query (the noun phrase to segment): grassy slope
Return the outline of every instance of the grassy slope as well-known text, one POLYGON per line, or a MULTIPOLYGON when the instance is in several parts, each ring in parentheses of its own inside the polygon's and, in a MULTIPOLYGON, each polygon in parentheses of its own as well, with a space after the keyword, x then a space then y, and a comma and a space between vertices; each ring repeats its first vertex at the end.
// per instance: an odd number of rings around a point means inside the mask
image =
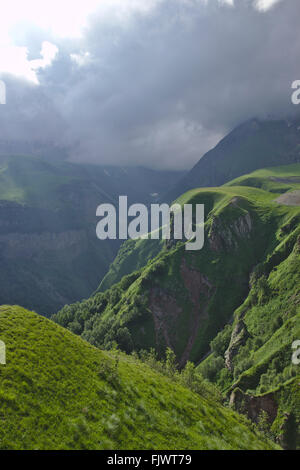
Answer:
MULTIPOLYGON (((101 347, 109 347, 114 339, 120 344, 126 342, 125 349, 130 350, 130 345, 136 349, 153 346, 163 351, 166 346, 166 339, 161 333, 155 334, 153 319, 153 308, 150 304, 150 294, 156 289, 163 290, 173 302, 173 310, 180 312, 173 318, 172 311, 164 313, 164 326, 168 329, 171 345, 180 359, 194 330, 195 313, 190 293, 185 284, 182 273, 183 261, 192 273, 199 272, 212 284, 212 294, 207 301, 203 296, 197 300, 199 307, 198 313, 202 319, 189 354, 189 359, 198 362, 209 349, 209 343, 232 316, 235 309, 241 304, 248 294, 249 275, 255 265, 266 259, 277 248, 290 240, 292 229, 286 233, 281 231, 281 226, 289 226, 291 219, 296 226, 300 219, 300 208, 281 206, 274 202, 276 194, 258 188, 231 185, 219 188, 199 189, 190 191, 180 198, 178 202, 204 203, 206 210, 206 243, 200 252, 187 252, 181 243, 168 251, 165 247, 155 259, 150 259, 145 267, 126 278, 106 292, 97 294, 83 303, 67 306, 55 316, 56 320, 76 333, 83 334, 84 338, 101 347), (224 237, 228 236, 226 229, 234 226, 236 220, 248 213, 252 218, 252 229, 249 236, 238 236, 232 231, 231 245, 216 251, 212 249, 208 240, 211 236, 213 220, 217 218, 219 225, 216 233, 224 231, 224 237), (127 342, 124 338, 124 327, 128 328, 131 336, 127 342)), ((300 174, 300 164, 293 169, 293 174, 300 174)), ((136 244, 133 253, 136 249, 138 264, 141 258, 136 244)), ((141 245, 144 251, 146 242, 142 240, 141 245)), ((126 263, 125 255, 121 269, 126 263)), ((127 252, 123 247, 122 254, 127 252)), ((133 267, 132 258, 129 264, 133 267)), ((290 189, 295 188, 293 182, 290 189)), ((277 168, 273 173, 278 174, 277 168)))
POLYGON ((300 164, 292 164, 294 165, 281 166, 263 169, 258 170, 235 179, 225 184, 224 186, 244 186, 260 188, 273 193, 283 193, 290 190, 299 189, 300 177, 299 173, 300 164))
POLYGON ((3 424, 0 428, 0 449, 186 449, 269 449, 275 447, 250 427, 247 421, 233 412, 184 388, 132 358, 122 354, 117 361, 113 354, 100 351, 66 330, 46 319, 19 307, 2 306, 0 310, 0 338, 7 346, 7 364, 0 366, 0 415, 3 424))
MULTIPOLYGON (((227 228, 245 212, 251 215, 254 227, 250 238, 236 237, 237 247, 214 252, 207 241, 201 252, 188 254, 180 244, 169 251, 164 248, 156 258, 150 259, 144 268, 128 276, 105 292, 97 294, 86 302, 65 307, 54 319, 93 343, 109 348, 116 341, 124 349, 156 347, 161 352, 166 345, 161 336, 155 335, 148 293, 155 287, 163 289, 174 297, 182 310, 178 319, 164 311, 165 323, 175 351, 179 358, 192 332, 190 325, 193 307, 187 294, 180 271, 182 258, 195 270, 204 274, 215 285, 215 293, 206 308, 208 314, 197 334, 188 359, 198 362, 209 348, 209 343, 220 330, 218 342, 222 351, 215 352, 202 362, 198 370, 227 393, 237 387, 250 394, 258 396, 273 390, 280 408, 273 426, 276 436, 281 434, 284 413, 293 413, 294 422, 289 446, 295 447, 294 440, 300 426, 299 416, 295 410, 299 409, 299 390, 296 366, 291 365, 291 345, 293 340, 299 338, 299 307, 300 263, 297 245, 300 233, 300 207, 280 206, 275 201, 278 194, 299 188, 300 165, 289 166, 258 171, 238 179, 220 188, 200 189, 190 191, 180 198, 179 202, 205 203, 207 216, 207 238, 210 234, 213 216, 220 221, 219 232, 227 228), (233 329, 241 318, 245 323, 249 337, 240 345, 238 354, 233 358, 233 369, 231 373, 224 365, 224 353, 228 347, 233 329), (248 283, 250 274, 252 288, 249 293, 248 283), (238 205, 232 205, 233 198, 238 198, 238 205), (233 315, 234 322, 227 324, 233 315)), ((141 259, 139 248, 145 253, 147 241, 142 241, 140 246, 135 242, 130 242, 128 263, 126 244, 119 257, 119 266, 115 265, 117 275, 119 269, 134 267, 134 253, 139 264, 141 259)))
POLYGON ((169 185, 182 173, 157 171, 137 167, 128 169, 69 163, 64 161, 28 156, 0 156, 0 280, 1 284, 0 303, 15 303, 49 316, 65 304, 90 296, 104 276, 120 245, 118 240, 99 241, 96 237, 95 230, 98 220, 96 216, 96 207, 102 203, 116 203, 120 194, 127 194, 130 202, 147 202, 152 201, 151 193, 160 192, 166 180, 169 185))
POLYGON ((121 245, 117 255, 111 264, 108 271, 101 282, 96 292, 103 292, 121 280, 123 276, 125 276, 145 266, 149 260, 155 257, 163 249, 163 242, 160 240, 130 239, 121 245))
MULTIPOLYGON (((300 336, 300 311, 299 307, 300 297, 300 255, 299 246, 300 228, 299 207, 293 207, 287 218, 278 226, 276 247, 255 267, 250 279, 251 287, 249 294, 243 303, 234 313, 234 320, 231 330, 242 319, 250 336, 242 346, 233 361, 239 378, 236 384, 240 386, 253 372, 257 371, 256 366, 270 366, 273 359, 285 350, 288 358, 290 358, 291 342, 300 336), (244 373, 242 369, 250 369, 244 373), (253 368, 247 367, 252 363, 253 368), (239 376, 239 370, 243 372, 239 376)), ((300 165, 290 166, 264 170, 260 170, 233 181, 225 186, 248 185, 252 184, 273 192, 275 184, 277 193, 292 190, 299 188, 299 182, 287 182, 288 178, 300 180, 300 165), (286 180, 282 183, 273 180, 274 176, 286 180)), ((259 385, 260 373, 256 377, 251 385, 252 391, 266 392, 266 388, 259 385)), ((223 332, 223 339, 228 342, 223 348, 228 347, 230 336, 228 330, 223 332)), ((202 363, 199 368, 203 370, 212 359, 212 356, 202 363)), ((277 374, 275 383, 279 384, 285 379, 277 374)), ((285 366, 290 366, 290 360, 285 366)), ((276 197, 272 193, 272 198, 276 197)))
MULTIPOLYGON (((277 195, 300 188, 300 164, 281 166, 258 170, 250 174, 244 175, 225 184, 222 188, 226 191, 230 187, 243 186, 247 187, 243 193, 238 193, 247 197, 252 195, 255 199, 255 192, 248 188, 254 188, 261 189, 272 194, 261 193, 261 200, 273 202, 277 195), (284 182, 279 180, 285 180, 284 182)), ((162 248, 162 243, 155 240, 129 240, 123 244, 100 285, 97 291, 104 291, 121 280, 123 276, 128 274, 146 265, 148 261, 159 253, 162 248)), ((206 212, 208 212, 220 202, 224 205, 229 200, 222 197, 226 194, 215 188, 211 188, 206 190, 201 190, 201 196, 207 207, 206 212)), ((182 204, 189 203, 194 194, 198 194, 199 190, 192 190, 175 200, 182 204)))
POLYGON ((174 199, 184 192, 195 187, 215 186, 223 184, 239 176, 263 167, 272 167, 300 162, 299 143, 300 143, 299 122, 288 123, 287 121, 261 121, 253 119, 237 127, 218 143, 216 147, 206 153, 190 171, 174 188, 168 195, 169 200, 174 199))
MULTIPOLYGON (((97 193, 98 205, 102 202, 116 202, 120 194, 126 194, 130 202, 153 202, 156 197, 150 194, 156 191, 160 193, 171 185, 173 181, 177 181, 184 172, 151 170, 143 167, 132 167, 128 168, 72 163, 64 160, 52 159, 46 160, 35 156, 17 155, 4 156, 0 154, 0 200, 13 201, 22 204, 56 210, 66 209, 71 210, 76 202, 76 210, 72 214, 76 216, 76 211, 82 211, 82 196, 97 193)), ((90 210, 94 215, 96 207, 92 206, 90 210)))
POLYGON ((232 374, 225 368, 224 359, 224 351, 230 346, 229 337, 225 330, 218 335, 218 344, 221 345, 222 336, 224 340, 222 348, 216 348, 213 343, 213 353, 197 368, 201 373, 220 386, 226 394, 238 387, 249 395, 259 396, 275 391, 275 398, 279 406, 279 411, 273 426, 274 432, 278 433, 285 413, 291 413, 293 420, 293 447, 300 446, 300 434, 300 391, 299 382, 300 378, 299 367, 291 363, 292 351, 292 342, 300 338, 300 226, 294 232, 291 254, 284 244, 278 248, 268 261, 259 266, 259 275, 252 279, 252 287, 248 296, 243 304, 236 310, 231 331, 242 318, 248 335, 240 345, 237 353, 233 358, 232 374))

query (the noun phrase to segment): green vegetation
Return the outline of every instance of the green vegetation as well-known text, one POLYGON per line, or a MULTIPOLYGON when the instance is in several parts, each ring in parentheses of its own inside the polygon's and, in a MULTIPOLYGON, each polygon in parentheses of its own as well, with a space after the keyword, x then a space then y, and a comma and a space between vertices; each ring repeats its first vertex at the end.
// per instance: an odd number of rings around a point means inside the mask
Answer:
POLYGON ((292 342, 300 338, 300 210, 296 192, 300 190, 299 136, 298 123, 252 121, 236 129, 202 159, 179 186, 189 190, 177 199, 178 204, 205 204, 205 247, 198 252, 186 251, 184 241, 132 240, 124 243, 98 288, 98 282, 105 273, 118 245, 107 241, 100 246, 95 236, 95 209, 101 202, 115 202, 119 194, 127 194, 133 180, 139 182, 129 195, 129 201, 150 202, 156 185, 163 189, 163 178, 144 169, 109 169, 30 157, 0 157, 0 216, 1 284, 0 303, 17 303, 34 308, 42 314, 52 313, 63 305, 94 293, 86 300, 66 305, 48 320, 20 307, 0 306, 0 338, 7 346, 7 364, 0 366, 0 417, 4 424, 0 429, 0 449, 264 449, 279 448, 271 439, 284 448, 300 449, 300 367, 292 363, 292 342), (287 162, 292 165, 264 169, 240 176, 261 166, 262 160, 265 166, 287 162), (219 187, 197 188, 200 180, 202 186, 227 183, 219 187))
POLYGON ((130 239, 121 245, 117 255, 110 267, 107 274, 106 274, 101 282, 97 292, 101 292, 106 290, 110 287, 118 282, 126 275, 145 266, 150 259, 155 257, 163 248, 163 240, 139 239, 130 239))
POLYGON ((292 364, 292 342, 300 338, 300 227, 298 226, 291 240, 296 241, 290 253, 287 247, 283 244, 263 263, 258 266, 251 276, 251 289, 245 301, 235 312, 233 325, 227 325, 211 343, 212 354, 198 366, 198 370, 208 379, 218 385, 225 395, 238 388, 248 395, 259 397, 267 393, 274 393, 274 402, 278 408, 277 417, 272 426, 273 433, 277 436, 282 434, 282 417, 288 416, 289 427, 287 441, 289 448, 300 448, 300 407, 299 366, 292 364), (238 341, 234 333, 242 322, 243 329, 238 341))
POLYGON ((282 121, 268 120, 260 121, 256 119, 252 119, 239 126, 227 135, 211 150, 205 154, 186 176, 182 178, 176 186, 168 193, 168 199, 172 200, 188 190, 196 187, 219 186, 240 176, 260 168, 273 167, 283 165, 291 165, 300 162, 300 148, 299 119, 294 121, 282 121))
MULTIPOLYGON (((227 400, 236 388, 248 396, 258 397, 273 392, 277 405, 274 423, 274 435, 277 440, 282 433, 281 416, 288 412, 293 424, 289 426, 289 438, 284 434, 289 446, 295 446, 300 426, 294 398, 290 393, 292 385, 299 375, 297 367, 291 364, 291 343, 300 337, 299 323, 299 273, 300 207, 280 205, 275 201, 280 193, 300 189, 300 164, 291 166, 264 170, 245 176, 222 187, 191 190, 178 199, 179 203, 204 203, 206 208, 206 221, 205 225, 206 243, 200 252, 187 252, 182 242, 163 246, 157 256, 150 244, 147 252, 147 241, 125 243, 106 280, 108 284, 125 272, 132 271, 104 292, 98 292, 88 300, 65 307, 54 316, 54 320, 95 345, 108 350, 117 347, 126 352, 155 349, 161 359, 167 347, 174 349, 179 368, 184 367, 188 360, 200 365, 198 369, 204 377, 217 385, 227 400), (142 255, 139 250, 145 255, 145 266, 141 266, 142 255)), ((264 421, 263 416, 255 420, 264 421)))
POLYGON ((115 351, 109 353, 98 350, 76 336, 42 317, 18 307, 2 306, 0 310, 0 337, 7 345, 7 365, 0 366, 0 408, 1 420, 5 423, 0 430, 0 449, 143 449, 271 449, 278 448, 264 437, 243 417, 219 404, 211 397, 196 394, 171 378, 173 364, 172 356, 167 357, 165 375, 154 370, 134 357, 115 351))
POLYGON ((178 178, 178 174, 174 172, 157 171, 141 168, 115 168, 71 163, 63 160, 42 158, 29 156, 15 156, 0 156, 0 279, 1 283, 0 304, 18 304, 47 316, 55 312, 64 305, 89 296, 95 291, 115 256, 120 245, 118 240, 97 240, 95 232, 97 222, 96 209, 100 203, 117 203, 119 194, 128 194, 129 201, 152 202, 153 198, 150 194, 159 192, 178 178))
MULTIPOLYGON (((156 257, 151 240, 131 241, 125 243, 105 280, 109 286, 109 279, 119 278, 127 271, 133 272, 106 291, 97 293, 88 300, 65 307, 54 316, 54 320, 78 334, 97 346, 108 349, 116 344, 127 352, 154 347, 162 354, 169 345, 174 350, 181 365, 189 359, 196 363, 207 353, 210 342, 229 320, 248 294, 249 275, 256 265, 278 253, 280 248, 289 253, 295 241, 296 229, 300 216, 300 207, 282 206, 273 201, 277 195, 261 189, 243 186, 228 185, 220 188, 200 189, 190 191, 178 199, 179 203, 204 203, 206 208, 206 242, 203 249, 198 253, 186 251, 183 243, 178 243, 170 248, 164 246, 156 257), (141 269, 142 258, 147 264, 141 269), (194 334, 192 344, 189 338, 194 334)), ((293 170, 300 175, 300 164, 293 170)))

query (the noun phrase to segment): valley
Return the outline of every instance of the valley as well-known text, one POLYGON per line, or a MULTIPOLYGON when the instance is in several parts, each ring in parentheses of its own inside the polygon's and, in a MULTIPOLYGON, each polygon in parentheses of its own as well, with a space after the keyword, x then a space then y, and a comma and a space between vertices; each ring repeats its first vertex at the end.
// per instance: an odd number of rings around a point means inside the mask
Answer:
POLYGON ((120 245, 118 240, 98 241, 95 234, 97 222, 96 209, 101 202, 116 203, 120 194, 127 194, 130 202, 141 202, 148 204, 156 199, 151 194, 160 193, 165 186, 165 178, 171 183, 183 173, 173 172, 162 172, 140 168, 119 168, 74 164, 65 161, 33 156, 2 156, 0 160, 0 276, 1 283, 0 304, 18 304, 48 316, 52 314, 65 304, 88 297, 97 287, 117 252, 120 245))
POLYGON ((3 3, 0 16, 0 452, 25 460, 67 458, 66 462, 93 459, 101 470, 113 466, 143 469, 174 465, 202 468, 205 456, 210 466, 219 457, 230 466, 266 456, 268 466, 272 450, 284 459, 300 448, 300 95, 299 64, 300 53, 299 0, 42 0, 13 0, 3 3))
MULTIPOLYGON (((238 389, 244 398, 273 392, 277 397, 276 413, 268 418, 278 439, 280 427, 285 419, 282 414, 289 413, 294 424, 291 432, 290 443, 299 440, 299 406, 292 401, 300 398, 298 368, 291 363, 292 342, 300 336, 299 272, 300 206, 278 203, 279 194, 293 194, 300 186, 297 179, 300 174, 300 164, 290 166, 270 168, 241 177, 218 188, 206 188, 189 191, 178 199, 177 203, 204 203, 206 210, 204 248, 197 252, 187 252, 182 241, 167 241, 141 240, 125 242, 96 294, 84 302, 66 306, 54 316, 54 320, 96 346, 104 349, 119 348, 127 353, 154 348, 162 359, 167 347, 174 351, 180 369, 189 361, 198 364, 198 370, 204 377, 218 386, 225 397, 241 409, 235 397, 238 389)), ((261 411, 266 411, 263 406, 255 415, 256 422, 261 411)))
MULTIPOLYGON (((300 244, 300 163, 270 167, 242 175, 220 186, 193 188, 173 201, 180 206, 202 204, 205 210, 204 245, 201 250, 186 251, 187 240, 169 239, 152 238, 132 239, 120 244, 119 240, 103 240, 100 248, 96 235, 96 208, 98 203, 113 204, 129 184, 130 172, 126 170, 128 181, 118 175, 124 170, 82 167, 65 162, 49 163, 34 157, 2 157, 0 217, 1 288, 0 339, 6 346, 7 363, 0 371, 1 413, 7 425, 0 430, 0 448, 79 449, 240 449, 299 448, 300 410, 299 369, 292 361, 292 343, 300 338, 300 244), (117 183, 105 182, 114 173, 117 183), (23 308, 35 309, 37 314, 23 308)), ((145 207, 153 202, 153 192, 162 194, 158 174, 151 180, 147 169, 132 170, 135 179, 138 172, 147 175, 143 194, 135 187, 127 201, 133 203, 143 196, 145 207)))

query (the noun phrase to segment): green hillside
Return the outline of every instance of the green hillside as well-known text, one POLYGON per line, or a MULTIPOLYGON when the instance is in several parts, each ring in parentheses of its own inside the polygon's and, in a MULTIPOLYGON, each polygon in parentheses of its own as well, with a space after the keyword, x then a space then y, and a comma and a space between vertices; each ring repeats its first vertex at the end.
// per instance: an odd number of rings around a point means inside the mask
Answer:
POLYGON ((202 397, 153 370, 133 357, 100 351, 59 326, 42 317, 18 307, 2 306, 0 310, 0 338, 7 346, 7 365, 0 365, 0 416, 4 425, 0 427, 0 449, 48 449, 226 449, 269 449, 277 447, 259 434, 246 420, 207 397, 202 397))
MULTIPOLYGON (((150 259, 155 257, 163 248, 163 244, 161 240, 148 240, 140 239, 138 240, 129 240, 122 245, 118 253, 100 284, 97 292, 104 291, 121 280, 123 276, 128 274, 145 266, 150 259)), ((244 175, 225 184, 223 188, 234 186, 243 186, 262 189, 272 194, 264 196, 273 201, 276 197, 276 193, 278 195, 291 191, 300 189, 300 164, 293 165, 282 166, 259 170, 247 175, 244 175)), ((178 202, 184 203, 188 203, 190 196, 196 191, 194 190, 178 198, 178 202)), ((212 205, 216 203, 219 197, 220 193, 214 189, 209 189, 209 195, 215 194, 215 199, 212 200, 212 205)), ((211 209, 211 202, 206 198, 203 202, 207 201, 209 212, 211 209)), ((204 192, 202 196, 204 199, 204 192)))
MULTIPOLYGON (((282 436, 282 444, 290 448, 300 448, 300 377, 299 366, 292 364, 292 343, 300 338, 300 227, 298 222, 294 234, 290 225, 281 227, 282 233, 292 232, 265 261, 257 265, 250 278, 250 292, 243 304, 235 311, 233 324, 226 326, 211 343, 212 354, 198 366, 198 370, 207 378, 218 385, 225 395, 230 396, 240 411, 245 411, 249 416, 249 409, 243 409, 242 401, 247 401, 251 396, 255 402, 263 401, 268 396, 268 405, 263 402, 262 409, 273 408, 275 418, 271 429, 274 434, 282 436)), ((289 222, 296 227, 296 220, 289 222)))
MULTIPOLYGON (((109 349, 117 345, 126 352, 155 348, 162 357, 166 348, 171 348, 176 354, 179 367, 183 367, 188 360, 198 364, 203 375, 218 385, 228 399, 236 387, 255 396, 268 393, 283 386, 289 391, 298 372, 296 366, 291 365, 291 343, 299 337, 299 270, 300 205, 291 206, 277 203, 278 197, 285 192, 286 197, 300 188, 300 165, 264 170, 248 175, 219 188, 195 189, 178 198, 179 203, 204 203, 206 208, 205 239, 204 248, 198 252, 187 252, 183 243, 163 245, 157 256, 151 240, 125 242, 105 281, 121 276, 128 270, 133 271, 104 292, 98 292, 88 300, 65 307, 53 317, 56 321, 96 346, 109 349), (231 342, 233 353, 236 346, 238 353, 225 365, 224 354, 231 342), (204 359, 219 341, 222 347, 216 346, 218 352, 204 359), (143 256, 147 264, 141 268, 143 256)), ((295 407, 287 390, 279 399, 280 407, 272 418, 278 439, 281 419, 280 413, 295 407)), ((290 442, 292 447, 300 427, 297 415, 293 416, 295 421, 290 442)))
POLYGON ((240 125, 234 129, 219 142, 212 150, 208 151, 188 173, 168 192, 166 191, 168 200, 173 200, 186 191, 196 187, 219 186, 237 177, 261 168, 292 164, 300 162, 300 142, 299 119, 293 121, 281 120, 267 120, 261 121, 257 119, 252 119, 240 125))
POLYGON ((164 247, 164 243, 162 240, 140 239, 130 239, 122 244, 116 256, 102 280, 96 292, 102 292, 108 289, 112 286, 117 283, 126 275, 140 269, 146 265, 148 261, 157 256, 161 252, 164 247))
MULTIPOLYGON (((126 351, 148 347, 155 347, 162 353, 168 345, 174 349, 181 365, 188 359, 199 362, 209 349, 209 343, 223 326, 232 318, 234 310, 247 298, 249 287, 249 277, 255 266, 266 260, 281 247, 285 247, 287 256, 292 249, 299 231, 300 207, 280 205, 275 201, 277 194, 257 188, 243 186, 227 185, 220 188, 190 190, 178 202, 204 203, 206 208, 206 242, 203 249, 197 253, 186 251, 182 242, 169 249, 165 246, 157 257, 149 260, 146 266, 124 278, 110 289, 99 293, 84 302, 65 307, 54 317, 57 321, 96 345, 107 348, 115 341, 122 344, 126 351)), ((130 256, 127 269, 135 270, 133 253, 138 266, 142 257, 139 252, 140 247, 145 254, 146 240, 125 243, 117 260, 121 258, 121 274, 117 273, 118 264, 112 264, 118 276, 124 273, 127 261, 126 252, 130 256)), ((300 164, 293 169, 300 174, 300 164)), ((300 184, 292 182, 290 190, 300 184)), ((153 248, 151 240, 148 245, 153 248)))
MULTIPOLYGON (((232 316, 235 309, 242 303, 248 292, 249 275, 254 266, 270 255, 283 240, 280 230, 282 225, 288 225, 292 219, 298 221, 300 216, 300 208, 280 206, 273 202, 274 196, 259 189, 240 187, 226 187, 218 189, 190 191, 184 198, 190 202, 205 203, 207 208, 206 233, 206 242, 204 248, 197 253, 186 251, 183 244, 179 243, 172 249, 164 248, 156 258, 150 260, 145 267, 124 278, 109 290, 98 293, 86 301, 65 307, 55 316, 56 320, 76 333, 83 334, 86 339, 101 347, 110 347, 111 341, 125 335, 124 328, 128 329, 130 334, 125 350, 155 347, 162 353, 168 345, 173 348, 182 364, 188 359, 198 362, 208 349, 209 343, 218 331, 232 316)), ((288 233, 285 238, 291 238, 288 233)))
MULTIPOLYGON (((0 200, 12 201, 30 206, 58 211, 67 208, 72 211, 72 217, 76 214, 74 203, 76 203, 76 209, 81 215, 84 208, 94 215, 95 207, 84 207, 86 197, 93 199, 96 193, 99 202, 116 202, 119 195, 127 194, 130 202, 143 202, 148 203, 153 201, 182 176, 186 172, 180 171, 165 171, 153 170, 142 167, 117 167, 86 164, 81 163, 77 164, 59 159, 52 158, 45 159, 36 156, 20 155, 0 155, 0 200)), ((82 225, 86 219, 80 221, 82 225)))
POLYGON ((118 240, 99 241, 96 237, 95 230, 97 224, 96 209, 100 203, 117 203, 119 194, 127 194, 130 202, 151 202, 154 194, 160 194, 167 184, 177 180, 183 172, 157 171, 139 167, 129 168, 76 164, 62 160, 21 155, 0 156, 0 279, 1 285, 0 304, 18 304, 37 311, 44 315, 52 314, 65 304, 87 297, 96 289, 114 257, 120 245, 118 240))

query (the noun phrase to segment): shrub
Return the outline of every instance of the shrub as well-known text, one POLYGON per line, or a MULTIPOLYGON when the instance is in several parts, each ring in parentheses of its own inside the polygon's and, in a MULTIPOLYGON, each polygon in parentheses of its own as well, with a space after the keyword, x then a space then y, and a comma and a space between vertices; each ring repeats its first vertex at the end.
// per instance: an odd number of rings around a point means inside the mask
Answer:
POLYGON ((211 342, 210 345, 211 349, 216 355, 217 356, 224 356, 226 349, 227 349, 230 342, 232 330, 232 326, 230 325, 226 325, 224 329, 220 332, 218 334, 211 342))
POLYGON ((133 348, 133 343, 131 335, 127 327, 123 327, 118 329, 116 335, 116 340, 120 349, 128 354, 132 352, 133 348))

